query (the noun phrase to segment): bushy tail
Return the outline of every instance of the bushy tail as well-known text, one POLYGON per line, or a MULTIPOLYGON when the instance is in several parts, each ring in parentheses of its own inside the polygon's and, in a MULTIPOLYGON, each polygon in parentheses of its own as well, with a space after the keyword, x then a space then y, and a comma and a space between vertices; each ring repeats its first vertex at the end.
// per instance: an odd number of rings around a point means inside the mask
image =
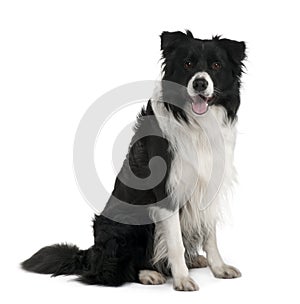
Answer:
POLYGON ((53 276, 62 275, 80 275, 87 265, 87 255, 89 250, 80 250, 77 246, 65 244, 56 244, 56 245, 44 247, 37 252, 29 259, 21 263, 22 268, 25 270, 38 273, 47 274, 52 274, 53 276))

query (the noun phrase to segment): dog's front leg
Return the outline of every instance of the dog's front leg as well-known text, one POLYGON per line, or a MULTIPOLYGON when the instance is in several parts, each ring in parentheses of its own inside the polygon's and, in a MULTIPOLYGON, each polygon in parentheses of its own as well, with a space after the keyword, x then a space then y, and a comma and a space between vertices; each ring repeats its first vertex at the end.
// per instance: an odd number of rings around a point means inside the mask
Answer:
POLYGON ((216 235, 216 228, 215 228, 207 233, 203 248, 207 255, 207 260, 210 267, 215 277, 227 279, 240 277, 241 275, 240 271, 236 268, 232 266, 225 264, 219 252, 217 244, 216 235))
POLYGON ((180 224, 179 215, 179 211, 172 212, 165 209, 161 209, 160 212, 162 212, 166 215, 164 220, 156 223, 156 228, 161 234, 166 246, 168 262, 170 266, 173 279, 173 285, 175 290, 184 291, 194 291, 199 289, 198 285, 194 281, 189 275, 184 255, 185 249, 183 244, 180 224))

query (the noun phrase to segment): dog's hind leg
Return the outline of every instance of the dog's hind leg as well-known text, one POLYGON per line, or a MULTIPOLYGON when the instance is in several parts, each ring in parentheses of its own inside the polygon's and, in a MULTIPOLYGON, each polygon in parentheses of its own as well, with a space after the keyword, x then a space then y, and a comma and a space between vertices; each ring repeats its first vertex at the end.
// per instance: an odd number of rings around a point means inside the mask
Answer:
POLYGON ((166 277, 162 274, 156 271, 152 270, 141 270, 139 273, 139 279, 140 283, 147 285, 157 285, 164 284, 166 281, 166 277))
POLYGON ((189 269, 196 268, 204 268, 208 266, 208 262, 206 258, 202 255, 198 255, 194 257, 190 260, 192 261, 187 262, 187 266, 189 269))

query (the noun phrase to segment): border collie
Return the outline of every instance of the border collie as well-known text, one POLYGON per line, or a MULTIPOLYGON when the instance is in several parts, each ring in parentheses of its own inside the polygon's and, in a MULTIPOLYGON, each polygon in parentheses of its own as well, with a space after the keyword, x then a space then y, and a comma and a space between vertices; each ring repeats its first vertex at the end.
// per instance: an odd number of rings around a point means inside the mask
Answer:
POLYGON ((233 152, 235 143, 237 114, 240 103, 240 79, 243 71, 245 55, 245 43, 227 39, 216 36, 209 40, 195 39, 190 31, 182 32, 162 32, 161 37, 161 46, 163 61, 163 74, 161 86, 138 116, 135 131, 126 159, 116 180, 113 192, 103 212, 94 218, 94 245, 86 250, 81 250, 75 246, 66 244, 59 244, 42 248, 30 258, 22 263, 23 269, 39 273, 58 275, 77 275, 80 281, 89 284, 119 286, 126 282, 139 282, 143 284, 164 284, 167 276, 172 276, 174 289, 182 291, 198 291, 198 285, 189 275, 189 268, 209 267, 216 278, 236 278, 242 276, 238 269, 223 262, 217 246, 216 235, 216 224, 221 218, 227 193, 235 181, 235 170, 233 164, 233 152), (135 189, 126 185, 123 173, 130 169, 140 179, 146 178, 161 166, 150 166, 152 158, 159 156, 165 163, 165 176, 152 189, 135 189), (133 224, 139 214, 123 212, 122 208, 116 204, 114 198, 132 205, 142 205, 147 211, 150 221, 143 225, 133 224), (212 167, 219 159, 224 159, 223 169, 215 177, 221 181, 217 186, 212 176, 212 167), (144 128, 154 128, 161 132, 161 136, 152 135, 139 137, 144 128), (204 202, 209 185, 215 185, 215 194, 208 202, 204 202), (111 212, 118 215, 120 220, 113 220, 107 215, 111 212), (167 83, 174 83, 182 89, 174 90, 167 83), (153 117, 151 124, 144 125, 148 117, 153 117), (200 248, 206 253, 206 257, 197 253, 200 248), (163 206, 155 203, 163 200, 167 201, 163 206), (215 139, 221 134, 222 141, 215 139), (124 217, 131 221, 123 222, 124 217))

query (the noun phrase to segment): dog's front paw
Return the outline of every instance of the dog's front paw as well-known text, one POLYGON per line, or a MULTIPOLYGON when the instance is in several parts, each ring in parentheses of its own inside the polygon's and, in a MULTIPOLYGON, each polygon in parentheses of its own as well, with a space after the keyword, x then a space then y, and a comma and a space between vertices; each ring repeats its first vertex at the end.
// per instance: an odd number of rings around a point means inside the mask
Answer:
POLYGON ((174 289, 178 291, 195 291, 199 290, 199 288, 197 284, 191 277, 187 276, 187 277, 174 278, 173 281, 174 281, 173 286, 174 284, 174 289))
POLYGON ((236 268, 232 266, 224 264, 224 265, 216 267, 211 267, 213 273, 216 278, 230 279, 235 278, 241 277, 241 272, 236 268))

